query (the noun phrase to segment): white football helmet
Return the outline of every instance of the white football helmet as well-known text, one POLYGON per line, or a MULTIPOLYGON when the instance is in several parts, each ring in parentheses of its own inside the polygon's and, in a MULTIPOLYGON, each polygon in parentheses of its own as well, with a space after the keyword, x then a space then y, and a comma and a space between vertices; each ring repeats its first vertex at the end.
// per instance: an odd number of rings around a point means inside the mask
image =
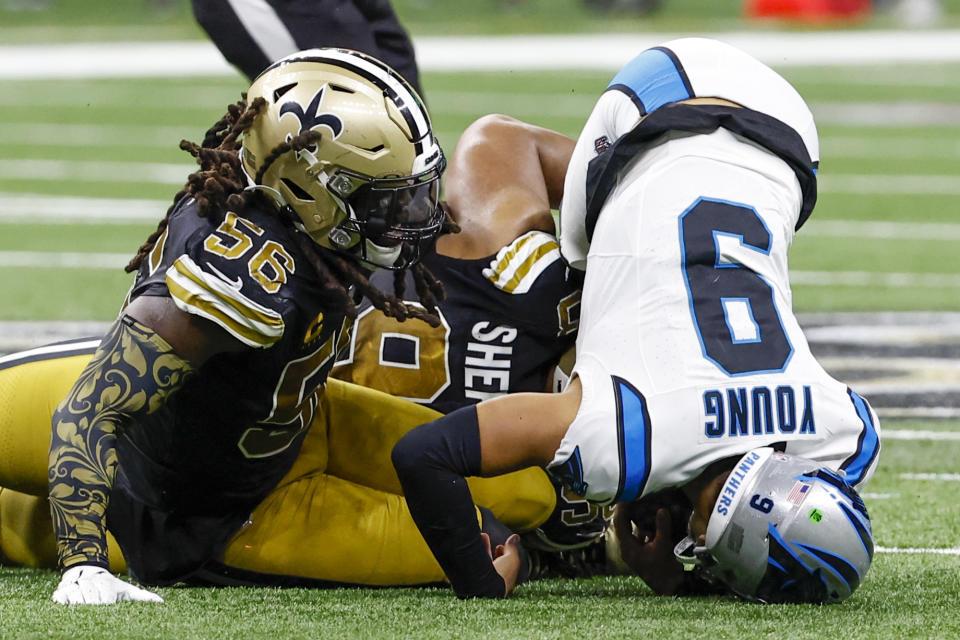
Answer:
POLYGON ((683 564, 699 565, 707 577, 721 582, 745 599, 762 602, 839 602, 849 597, 862 581, 871 564, 874 546, 870 519, 860 497, 838 472, 825 468, 815 461, 788 455, 766 447, 751 450, 737 462, 723 486, 708 522, 705 545, 699 546, 689 537, 678 544, 674 553, 683 564))
POLYGON ((344 49, 329 48, 300 51, 275 62, 256 79, 247 94, 248 104, 261 97, 267 103, 242 138, 241 161, 251 187, 265 190, 279 206, 295 213, 299 224, 320 246, 355 253, 372 265, 394 269, 406 268, 420 258, 421 245, 439 233, 444 215, 439 204, 439 179, 445 167, 444 155, 433 135, 428 115, 417 93, 396 72, 371 56, 344 49), (262 171, 271 152, 280 144, 307 130, 320 133, 319 141, 306 149, 284 153, 262 171))

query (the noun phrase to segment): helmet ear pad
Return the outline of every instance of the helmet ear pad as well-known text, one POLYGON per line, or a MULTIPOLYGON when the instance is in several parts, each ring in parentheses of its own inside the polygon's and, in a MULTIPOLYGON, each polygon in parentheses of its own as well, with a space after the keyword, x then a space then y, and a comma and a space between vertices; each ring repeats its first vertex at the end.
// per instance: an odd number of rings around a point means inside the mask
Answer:
POLYGON ((765 447, 750 451, 736 463, 721 491, 708 523, 704 552, 708 559, 704 566, 705 572, 744 598, 765 602, 839 602, 850 596, 863 579, 872 562, 873 544, 870 519, 860 497, 839 473, 823 467, 816 461, 792 456, 765 447))

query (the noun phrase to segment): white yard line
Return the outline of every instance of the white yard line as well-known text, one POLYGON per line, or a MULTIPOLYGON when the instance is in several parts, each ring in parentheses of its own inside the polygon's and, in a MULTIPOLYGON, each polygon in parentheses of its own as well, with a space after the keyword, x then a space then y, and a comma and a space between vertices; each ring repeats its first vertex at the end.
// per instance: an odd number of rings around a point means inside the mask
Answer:
POLYGON ((818 176, 818 192, 823 193, 836 193, 904 195, 946 195, 953 196, 960 195, 960 182, 956 175, 911 175, 889 174, 833 174, 824 172, 818 176))
POLYGON ((869 238, 899 240, 909 239, 920 240, 936 240, 955 241, 960 240, 960 223, 900 222, 869 220, 829 220, 817 219, 815 214, 799 233, 805 236, 869 238))
POLYGON ((960 432, 946 431, 912 430, 899 430, 883 429, 880 436, 884 440, 902 440, 913 441, 922 440, 945 441, 960 441, 960 432))
POLYGON ((906 480, 927 481, 950 482, 960 482, 960 473, 900 473, 899 478, 906 480))
POLYGON ((942 407, 921 407, 899 408, 894 407, 884 408, 875 408, 879 417, 886 419, 917 419, 921 418, 928 419, 945 419, 960 418, 960 408, 942 407))
POLYGON ((20 193, 0 193, 0 223, 51 223, 74 224, 82 223, 113 224, 125 224, 159 220, 165 213, 171 202, 167 200, 96 198, 61 196, 48 196, 40 194, 20 193))
POLYGON ((833 286, 866 287, 911 288, 919 287, 926 288, 945 288, 949 289, 960 288, 960 274, 948 273, 914 273, 902 272, 884 273, 860 271, 804 271, 799 270, 790 272, 791 286, 833 286))
MULTIPOLYGON (((954 103, 911 100, 888 100, 869 102, 810 102, 810 108, 814 115, 818 126, 833 125, 878 128, 913 126, 956 126, 960 117, 960 105, 954 103)), ((881 155, 897 156, 897 151, 895 145, 881 155)))
MULTIPOLYGON (((174 149, 178 147, 180 139, 191 136, 198 137, 203 133, 196 125, 170 126, 134 125, 118 124, 78 124, 34 122, 10 122, 0 124, 0 138, 6 146, 18 144, 33 146, 68 147, 121 147, 130 146, 132 142, 141 147, 174 149), (42 134, 43 131, 56 131, 55 135, 42 134)), ((76 105, 77 101, 75 96, 63 96, 58 106, 67 106, 76 105)), ((226 101, 221 98, 221 107, 225 106, 226 101)), ((125 106, 131 108, 129 101, 125 106)))
POLYGON ((110 161, 75 161, 20 159, 0 159, 0 175, 5 179, 53 181, 76 180, 92 182, 127 183, 131 182, 176 185, 184 185, 186 176, 197 167, 187 162, 181 164, 110 161))
POLYGON ((124 267, 130 260, 133 254, 61 252, 13 251, 0 251, 0 267, 35 268, 59 268, 113 270, 124 267))
MULTIPOLYGON (((642 50, 675 37, 669 33, 607 34, 414 37, 414 43, 421 69, 425 71, 576 69, 617 69, 642 50)), ((64 44, 12 45, 0 47, 0 78, 200 76, 236 75, 209 41, 185 42, 131 42, 64 44)), ((901 31, 730 32, 707 34, 727 41, 775 67, 800 66, 877 65, 894 63, 947 62, 960 61, 960 30, 901 31)))
POLYGON ((877 546, 873 548, 876 553, 893 554, 923 554, 946 555, 960 555, 960 547, 948 548, 910 548, 888 547, 877 546))

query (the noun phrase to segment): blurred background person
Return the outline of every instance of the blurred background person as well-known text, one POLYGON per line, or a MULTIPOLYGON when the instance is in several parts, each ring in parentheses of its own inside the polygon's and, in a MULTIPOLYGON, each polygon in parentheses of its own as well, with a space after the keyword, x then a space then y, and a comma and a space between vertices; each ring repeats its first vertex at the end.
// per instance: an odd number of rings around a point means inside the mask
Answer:
POLYGON ((401 24, 389 0, 191 0, 194 16, 226 59, 252 80, 273 61, 298 50, 320 47, 343 47, 369 54, 385 62, 407 80, 419 95, 423 95, 413 45, 408 34, 401 24))

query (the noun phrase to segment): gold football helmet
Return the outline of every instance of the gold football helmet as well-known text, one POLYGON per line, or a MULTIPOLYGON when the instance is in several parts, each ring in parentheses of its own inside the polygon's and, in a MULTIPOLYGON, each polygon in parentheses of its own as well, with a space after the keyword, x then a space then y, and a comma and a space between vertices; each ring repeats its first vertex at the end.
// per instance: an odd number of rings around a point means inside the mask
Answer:
POLYGON ((405 80, 383 63, 367 55, 344 49, 329 48, 300 51, 281 59, 264 71, 248 90, 248 103, 261 96, 267 103, 242 138, 241 161, 252 188, 260 188, 270 194, 279 207, 292 209, 303 231, 321 246, 358 254, 361 259, 376 266, 402 270, 418 260, 422 245, 439 233, 444 215, 439 204, 439 179, 445 167, 444 155, 433 135, 429 118, 420 98, 405 80), (274 160, 260 176, 261 170, 272 151, 279 145, 308 130, 320 133, 316 143, 302 150, 286 152, 274 160))

